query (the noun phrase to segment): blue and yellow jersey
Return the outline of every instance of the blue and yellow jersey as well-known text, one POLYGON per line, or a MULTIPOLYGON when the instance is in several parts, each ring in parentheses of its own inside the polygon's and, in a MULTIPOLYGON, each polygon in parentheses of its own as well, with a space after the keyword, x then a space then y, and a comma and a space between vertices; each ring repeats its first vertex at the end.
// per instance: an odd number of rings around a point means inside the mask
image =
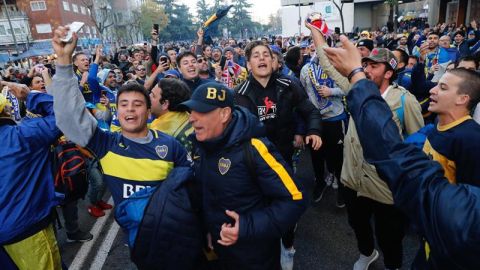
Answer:
MULTIPOLYGON (((117 120, 117 114, 116 97, 114 92, 109 89, 105 87, 102 87, 102 91, 104 91, 106 96, 109 100, 110 110, 110 112, 112 116, 111 120, 107 123, 106 124, 106 128, 101 128, 105 130, 110 130, 111 123, 115 120, 116 122, 117 120)), ((99 110, 103 111, 107 111, 107 108, 101 103, 100 102, 100 98, 94 98, 96 102, 95 107, 99 110)))
POLYGON ((177 166, 191 166, 187 153, 184 147, 172 137, 158 131, 150 130, 153 135, 153 141, 146 143, 139 143, 131 140, 125 137, 120 133, 105 132, 97 128, 87 147, 94 152, 99 160, 104 173, 104 178, 106 183, 112 194, 115 204, 119 203, 130 196, 135 192, 150 186, 155 186, 159 184, 164 180, 172 169, 177 166))
POLYGON ((480 186, 480 125, 475 122, 470 116, 466 116, 447 125, 439 126, 433 131, 428 136, 424 146, 423 151, 432 159, 439 162, 445 171, 445 176, 451 184, 461 183, 480 186))
MULTIPOLYGON (((79 83, 79 88, 86 102, 94 103, 94 100, 93 93, 90 88, 87 82, 82 85, 80 85, 79 83)), ((80 82, 82 78, 82 74, 78 68, 75 72, 75 76, 76 75, 79 82, 80 84, 80 82)))
POLYGON ((158 130, 176 138, 186 149, 189 153, 192 149, 192 142, 188 138, 189 134, 193 133, 193 128, 189 121, 189 114, 186 112, 168 112, 156 118, 151 124, 150 127, 152 129, 158 130))

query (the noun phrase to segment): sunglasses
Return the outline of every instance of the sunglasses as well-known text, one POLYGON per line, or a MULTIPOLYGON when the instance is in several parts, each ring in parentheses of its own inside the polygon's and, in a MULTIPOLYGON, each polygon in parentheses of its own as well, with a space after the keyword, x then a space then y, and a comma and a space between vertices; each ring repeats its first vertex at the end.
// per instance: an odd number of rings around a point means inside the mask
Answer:
POLYGON ((202 58, 198 58, 197 61, 199 63, 201 63, 206 60, 202 58))
POLYGON ((138 71, 146 71, 146 69, 144 68, 140 68, 142 69, 135 69, 138 71))

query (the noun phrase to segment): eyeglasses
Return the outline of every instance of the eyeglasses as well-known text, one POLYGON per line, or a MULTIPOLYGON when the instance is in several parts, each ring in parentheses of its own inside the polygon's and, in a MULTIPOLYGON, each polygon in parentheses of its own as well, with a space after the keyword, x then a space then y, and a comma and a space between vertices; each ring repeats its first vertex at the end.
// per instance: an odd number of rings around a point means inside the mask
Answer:
POLYGON ((201 63, 205 60, 202 58, 198 58, 197 61, 199 63, 201 63))

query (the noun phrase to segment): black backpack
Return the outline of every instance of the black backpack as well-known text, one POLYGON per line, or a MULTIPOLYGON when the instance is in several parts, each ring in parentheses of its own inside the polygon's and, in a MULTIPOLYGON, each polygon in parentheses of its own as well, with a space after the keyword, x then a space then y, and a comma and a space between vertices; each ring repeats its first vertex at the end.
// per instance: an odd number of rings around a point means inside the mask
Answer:
POLYGON ((54 145, 53 146, 53 168, 55 192, 65 195, 62 201, 62 205, 85 197, 88 189, 86 157, 82 153, 76 144, 68 141, 61 141, 54 145))

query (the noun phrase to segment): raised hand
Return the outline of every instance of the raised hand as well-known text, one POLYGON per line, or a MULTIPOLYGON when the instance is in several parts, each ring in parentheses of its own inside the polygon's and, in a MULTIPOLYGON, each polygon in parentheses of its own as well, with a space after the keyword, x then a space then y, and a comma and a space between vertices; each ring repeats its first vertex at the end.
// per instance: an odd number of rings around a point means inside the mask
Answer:
MULTIPOLYGON (((341 34, 340 39, 342 43, 342 48, 325 48, 324 50, 327 56, 334 67, 344 76, 348 76, 353 70, 357 68, 362 67, 361 56, 360 54, 352 42, 350 42, 346 36, 342 35, 341 34)), ((357 74, 363 74, 362 72, 357 74)))
POLYGON ((55 53, 57 56, 57 64, 64 65, 72 64, 72 56, 77 44, 78 38, 77 34, 73 33, 71 42, 66 43, 60 40, 63 38, 65 38, 68 32, 69 28, 68 26, 60 26, 56 29, 55 29, 52 41, 52 45, 55 53))

